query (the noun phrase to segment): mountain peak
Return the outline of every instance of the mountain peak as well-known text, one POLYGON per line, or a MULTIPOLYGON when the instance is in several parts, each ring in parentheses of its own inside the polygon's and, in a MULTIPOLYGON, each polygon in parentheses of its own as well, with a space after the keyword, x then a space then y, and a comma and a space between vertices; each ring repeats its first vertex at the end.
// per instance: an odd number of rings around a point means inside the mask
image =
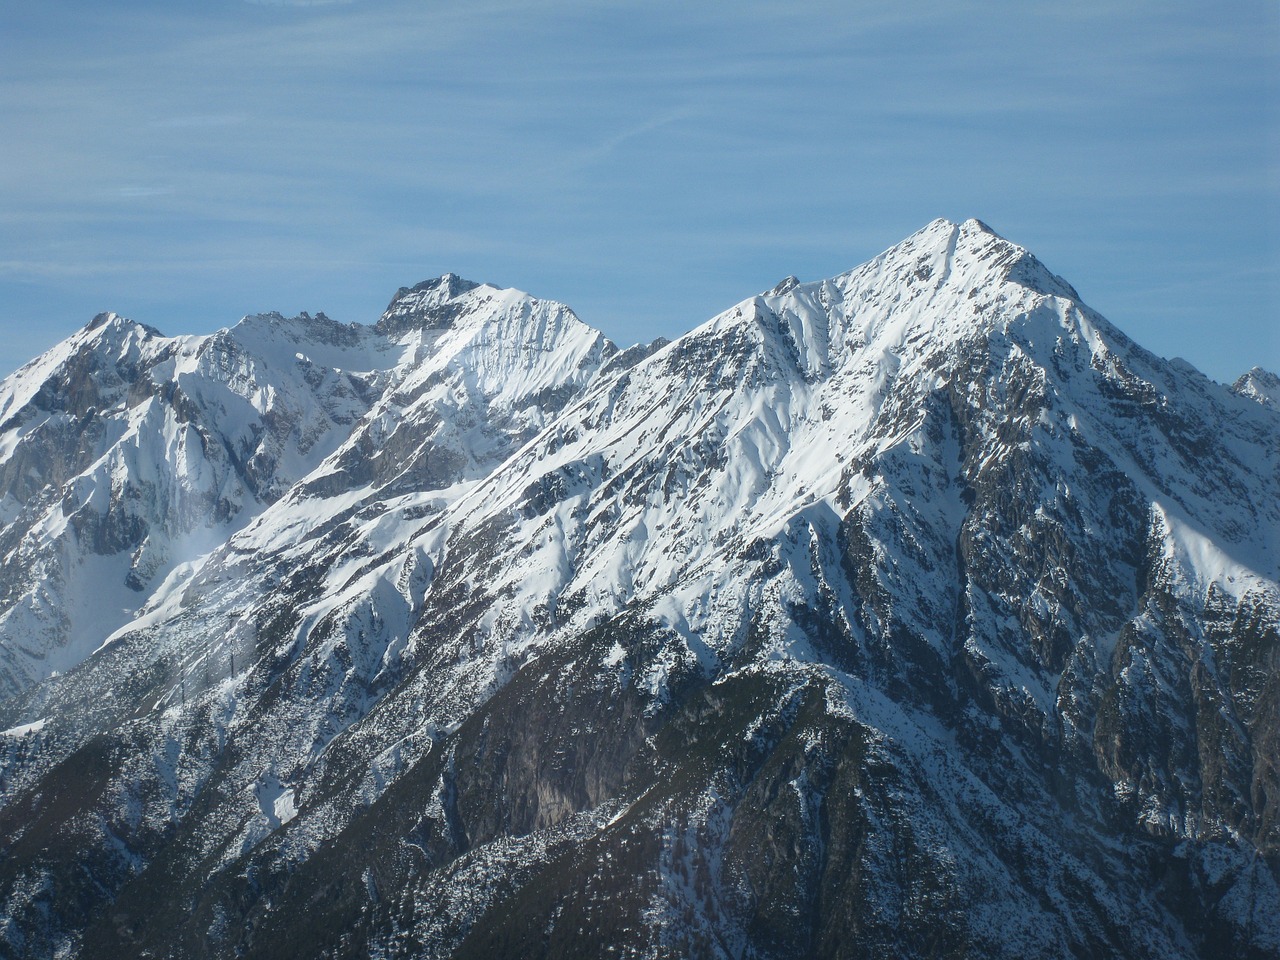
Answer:
POLYGON ((461 310, 458 299, 484 285, 464 279, 453 273, 447 273, 441 276, 421 282, 411 287, 399 288, 376 326, 379 331, 392 337, 412 329, 443 329, 448 327, 461 310))
POLYGON ((483 285, 450 273, 407 287, 400 287, 378 322, 378 330, 393 337, 408 330, 438 330, 447 328, 460 309, 456 302, 460 297, 483 285))
POLYGON ((973 231, 987 233, 992 235, 999 236, 994 229, 979 219, 975 218, 968 218, 960 225, 973 231))
POLYGON ((80 334, 87 336, 107 328, 111 330, 126 333, 141 331, 146 335, 160 337, 164 336, 157 329, 146 324, 138 322, 118 314, 113 311, 105 311, 97 314, 81 329, 80 334))
POLYGON ((118 315, 110 311, 104 311, 95 315, 83 329, 86 332, 91 332, 100 328, 113 321, 120 319, 118 315))
POLYGON ((981 220, 971 219, 958 223, 940 217, 867 262, 831 279, 803 284, 789 276, 764 294, 740 304, 710 322, 711 329, 731 329, 747 319, 781 335, 782 355, 791 355, 805 380, 821 379, 853 363, 854 367, 882 354, 922 359, 946 345, 1019 322, 1049 297, 1079 305, 1078 293, 1024 248, 1002 237, 981 220))
POLYGON ((943 269, 941 280, 965 278, 975 283, 1010 282, 1041 294, 1079 300, 1079 294, 1067 281, 1052 272, 1030 251, 1004 237, 983 221, 972 217, 958 224, 940 217, 881 254, 871 263, 899 261, 908 256, 923 263, 928 259, 941 261, 943 269))
POLYGON ((423 281, 411 287, 400 287, 392 303, 410 294, 429 295, 438 302, 442 302, 483 285, 463 278, 451 272, 447 272, 441 276, 423 281))
POLYGON ((1260 366, 1255 366, 1235 380, 1231 388, 1232 392, 1273 408, 1280 408, 1280 376, 1260 366))

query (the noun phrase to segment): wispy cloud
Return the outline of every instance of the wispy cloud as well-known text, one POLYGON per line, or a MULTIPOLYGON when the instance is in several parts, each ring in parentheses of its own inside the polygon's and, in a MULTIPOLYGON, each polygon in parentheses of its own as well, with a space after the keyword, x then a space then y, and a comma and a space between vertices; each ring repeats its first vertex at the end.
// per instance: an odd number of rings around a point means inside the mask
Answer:
POLYGON ((189 115, 168 117, 149 121, 150 126, 162 129, 194 129, 219 128, 235 126, 245 123, 247 118, 243 115, 235 114, 193 114, 189 115))
POLYGON ((595 147, 579 156, 573 167, 580 168, 606 158, 627 142, 644 136, 662 128, 697 115, 698 111, 690 105, 670 111, 666 111, 643 122, 629 127, 609 137, 595 147))
POLYGON ((171 195, 175 192, 173 187, 156 185, 134 185, 132 186, 123 186, 116 189, 115 194, 125 200, 142 199, 171 195))
POLYGON ((247 4, 256 6, 304 8, 309 7, 328 7, 349 5, 356 2, 356 0, 242 0, 247 4))

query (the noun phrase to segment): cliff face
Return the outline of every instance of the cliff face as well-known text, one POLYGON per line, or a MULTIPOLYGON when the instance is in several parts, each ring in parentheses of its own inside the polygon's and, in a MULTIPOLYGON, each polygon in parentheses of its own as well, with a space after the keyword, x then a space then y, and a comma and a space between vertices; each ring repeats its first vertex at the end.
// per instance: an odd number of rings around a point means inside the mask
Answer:
POLYGON ((1257 370, 1231 390, 1135 346, 1033 257, 980 224, 936 222, 864 266, 819 284, 786 281, 672 342, 620 352, 563 306, 449 276, 400 290, 377 327, 341 327, 323 318, 258 318, 210 338, 172 341, 112 318, 19 372, 0 389, 7 550, 0 635, 9 691, 0 713, 0 942, 17 955, 150 956, 640 956, 1270 956, 1280 949, 1280 669, 1280 419, 1257 370), (139 599, 115 620, 40 618, 61 596, 97 607, 121 585, 139 599), (207 538, 185 552, 173 544, 194 529, 207 538))

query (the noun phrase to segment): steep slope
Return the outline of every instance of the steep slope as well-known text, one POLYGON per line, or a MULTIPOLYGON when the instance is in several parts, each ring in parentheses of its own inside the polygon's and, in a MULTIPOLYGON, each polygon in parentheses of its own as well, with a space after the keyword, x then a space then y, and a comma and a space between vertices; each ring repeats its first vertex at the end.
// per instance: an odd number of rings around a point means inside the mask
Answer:
POLYGON ((169 578, 145 612, 79 668, 10 700, 0 824, 0 942, 33 955, 85 955, 598 956, 605 947, 639 956, 1271 956, 1280 945, 1277 627, 1280 623, 1280 418, 1274 410, 1143 351, 1080 302, 1073 288, 979 222, 936 222, 866 265, 826 282, 784 281, 669 344, 619 353, 562 307, 448 277, 399 292, 373 334, 403 350, 395 375, 332 453, 198 566, 169 578))

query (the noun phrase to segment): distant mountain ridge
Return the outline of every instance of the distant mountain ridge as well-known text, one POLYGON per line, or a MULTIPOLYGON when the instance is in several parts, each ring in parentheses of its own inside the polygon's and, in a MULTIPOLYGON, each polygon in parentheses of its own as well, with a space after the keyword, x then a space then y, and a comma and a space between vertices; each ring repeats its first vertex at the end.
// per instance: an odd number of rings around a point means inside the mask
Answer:
POLYGON ((979 222, 937 221, 850 273, 810 284, 791 278, 671 341, 620 350, 561 304, 449 275, 399 290, 374 327, 265 314, 208 337, 172 338, 108 314, 0 384, 0 782, 0 949, 27 956, 597 956, 607 949, 642 957, 1082 956, 1273 956, 1280 948, 1280 397, 1274 375, 1255 369, 1229 388, 1136 346, 1032 255, 979 222))

